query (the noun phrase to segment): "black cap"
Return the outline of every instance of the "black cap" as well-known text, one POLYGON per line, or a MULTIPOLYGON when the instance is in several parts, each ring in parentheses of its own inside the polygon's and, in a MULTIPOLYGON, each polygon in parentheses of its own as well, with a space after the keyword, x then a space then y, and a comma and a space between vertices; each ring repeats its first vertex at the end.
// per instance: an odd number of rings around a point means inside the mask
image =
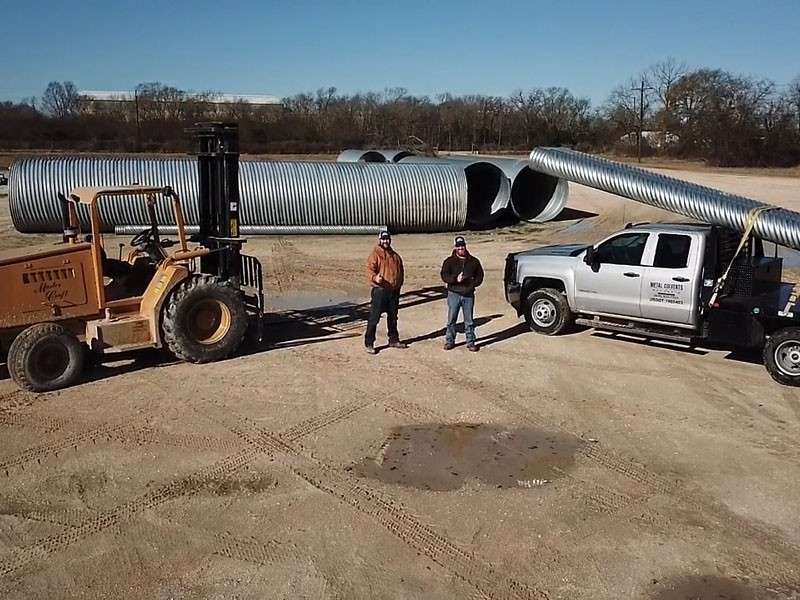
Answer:
POLYGON ((384 230, 380 232, 379 237, 380 240, 388 240, 392 239, 390 234, 387 230, 384 230))
POLYGON ((454 247, 466 247, 466 241, 464 237, 462 236, 456 236, 454 240, 454 247))

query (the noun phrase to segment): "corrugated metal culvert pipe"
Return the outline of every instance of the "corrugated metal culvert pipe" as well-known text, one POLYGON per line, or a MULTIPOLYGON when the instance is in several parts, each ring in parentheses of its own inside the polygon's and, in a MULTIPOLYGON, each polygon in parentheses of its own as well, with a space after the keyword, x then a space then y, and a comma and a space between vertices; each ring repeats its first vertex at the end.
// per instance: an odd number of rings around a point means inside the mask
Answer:
POLYGON ((375 151, 383 155, 387 162, 397 163, 398 162, 405 157, 414 156, 414 152, 409 151, 404 149, 377 149, 375 151))
POLYGON ((411 156, 400 159, 399 165, 426 164, 438 167, 445 166, 462 169, 466 177, 468 196, 468 209, 467 224, 472 227, 480 229, 490 227, 496 224, 504 215, 509 202, 511 185, 500 167, 484 161, 450 161, 432 157, 416 156, 411 156))
MULTIPOLYGON (((572 150, 560 148, 535 148, 530 156, 530 165, 534 170, 608 192, 707 223, 727 227, 741 232, 745 230, 749 213, 755 208, 770 206, 742 196, 730 194, 724 192, 572 150)), ((761 214, 753 230, 760 238, 795 249, 800 250, 800 213, 782 208, 777 208, 761 214)))
MULTIPOLYGON (((491 226, 507 217, 509 212, 517 219, 530 222, 545 222, 556 218, 565 207, 568 197, 568 184, 565 180, 532 170, 525 159, 456 154, 437 157, 418 156, 404 150, 372 150, 386 157, 388 162, 411 163, 454 164, 463 165, 467 176, 470 199, 469 223, 478 228, 491 226), (504 183, 500 177, 501 171, 508 181, 504 183)), ((368 150, 346 150, 338 157, 337 161, 358 161, 368 150)))
POLYGON ((346 149, 339 154, 337 158, 337 162, 375 162, 380 163, 387 162, 387 158, 381 151, 373 150, 346 149))
MULTIPOLYGON (((344 228, 374 228, 383 225, 396 232, 453 231, 463 229, 467 218, 467 182, 463 169, 430 165, 398 165, 322 162, 240 161, 241 220, 243 231, 298 233, 329 232, 344 228)), ((67 193, 77 186, 105 186, 138 184, 171 185, 182 199, 188 226, 198 224, 197 195, 197 162, 191 159, 122 157, 102 158, 39 157, 18 160, 12 164, 10 176, 9 205, 14 226, 23 233, 60 232, 62 226, 57 193, 67 193)), ((142 198, 121 198, 100 203, 102 221, 109 232, 116 227, 147 225, 149 221, 142 198)), ((159 223, 175 225, 170 203, 160 201, 157 211, 159 223)), ((83 227, 88 227, 86 210, 82 210, 83 227)))
POLYGON ((555 178, 543 173, 532 170, 527 160, 523 159, 483 156, 474 156, 453 154, 443 158, 450 161, 485 162, 495 165, 501 169, 509 180, 511 186, 508 206, 518 219, 531 222, 545 222, 556 218, 562 211, 566 205, 569 190, 567 180, 555 178))

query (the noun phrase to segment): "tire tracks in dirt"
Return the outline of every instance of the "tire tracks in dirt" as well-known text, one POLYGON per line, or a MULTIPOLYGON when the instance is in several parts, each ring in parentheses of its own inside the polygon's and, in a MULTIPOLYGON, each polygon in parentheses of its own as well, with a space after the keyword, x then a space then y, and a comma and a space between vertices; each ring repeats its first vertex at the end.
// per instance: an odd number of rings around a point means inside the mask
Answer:
POLYGON ((254 448, 281 461, 296 475, 314 487, 336 498, 375 520, 387 530, 402 541, 487 596, 495 598, 549 598, 545 592, 532 588, 525 584, 502 576, 492 567, 454 544, 423 523, 398 503, 360 481, 312 457, 305 455, 302 450, 281 437, 270 433, 244 417, 233 417, 229 411, 225 412, 217 410, 217 414, 208 414, 209 418, 227 427, 254 448))
MULTIPOLYGON (((244 448, 186 476, 177 478, 153 490, 108 510, 87 517, 63 532, 49 536, 33 545, 17 550, 0 563, 0 579, 10 579, 27 566, 52 554, 66 549, 88 537, 130 520, 145 510, 152 509, 179 497, 193 494, 205 487, 207 483, 232 474, 264 455, 264 449, 247 444, 244 448)), ((341 421, 374 403, 372 400, 362 399, 315 416, 288 429, 290 438, 294 441, 330 425, 341 421)), ((0 582, 0 591, 13 581, 0 582)), ((276 446, 275 452, 284 452, 284 447, 276 446)), ((59 447, 67 443, 62 439, 59 447)), ((84 437, 90 432, 81 432, 84 437)), ((222 412, 228 409, 218 407, 222 412)))
MULTIPOLYGON (((644 504, 654 495, 664 495, 693 510, 706 515, 708 521, 722 534, 735 531, 738 540, 747 539, 748 549, 744 550, 740 547, 725 549, 733 563, 746 574, 755 576, 769 583, 782 585, 786 590, 796 590, 800 584, 800 549, 777 531, 764 524, 754 522, 738 515, 719 501, 692 488, 678 478, 672 479, 652 471, 643 465, 595 443, 587 443, 579 449, 580 455, 591 462, 631 481, 643 491, 638 497, 630 496, 634 504, 644 504), (762 548, 753 548, 756 543, 762 548)), ((523 421, 541 428, 553 430, 552 425, 510 397, 515 391, 494 384, 491 388, 482 381, 462 372, 454 377, 452 367, 420 362, 438 377, 472 390, 489 403, 523 421)), ((592 494, 599 506, 606 506, 614 512, 629 507, 625 496, 602 488, 592 494)), ((563 427, 556 427, 559 431, 580 438, 580 434, 563 427)))
POLYGON ((147 493, 115 507, 109 510, 103 511, 62 532, 48 537, 33 545, 15 552, 8 558, 0 563, 0 578, 5 578, 13 575, 31 563, 71 546, 92 535, 126 522, 143 511, 156 508, 167 501, 192 493, 202 486, 207 480, 217 478, 238 470, 260 455, 257 449, 247 448, 201 469, 188 476, 176 479, 147 493))
MULTIPOLYGON (((19 468, 24 469, 31 462, 39 463, 52 456, 57 456, 67 450, 86 446, 100 442, 118 442, 124 445, 142 446, 147 444, 172 446, 197 451, 232 451, 242 446, 235 440, 197 434, 174 433, 130 422, 101 423, 58 439, 37 444, 5 458, 0 458, 0 471, 9 476, 12 470, 19 468)), ((50 434, 61 431, 74 423, 70 420, 30 415, 12 415, 7 424, 25 428, 30 428, 44 434, 50 434)))
POLYGON ((96 443, 101 440, 109 441, 130 427, 127 423, 109 424, 105 423, 67 436, 59 439, 46 442, 30 447, 16 454, 0 460, 0 472, 4 472, 8 476, 11 470, 15 468, 23 468, 27 464, 33 462, 39 464, 48 457, 62 453, 69 449, 77 450, 78 447, 96 443))

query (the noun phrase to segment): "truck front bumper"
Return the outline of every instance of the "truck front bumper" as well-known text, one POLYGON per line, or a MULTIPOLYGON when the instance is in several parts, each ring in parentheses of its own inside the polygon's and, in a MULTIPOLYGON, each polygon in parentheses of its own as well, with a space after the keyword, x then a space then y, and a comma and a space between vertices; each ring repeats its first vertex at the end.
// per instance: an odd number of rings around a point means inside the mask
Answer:
POLYGON ((520 314, 521 308, 521 285, 515 282, 507 282, 505 285, 505 298, 520 314))

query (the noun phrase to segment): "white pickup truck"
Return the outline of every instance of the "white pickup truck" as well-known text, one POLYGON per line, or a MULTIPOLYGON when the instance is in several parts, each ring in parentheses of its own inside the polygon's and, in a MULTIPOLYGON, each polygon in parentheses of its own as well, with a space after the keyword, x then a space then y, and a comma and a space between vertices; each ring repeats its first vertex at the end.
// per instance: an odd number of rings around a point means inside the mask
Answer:
POLYGON ((782 282, 782 258, 765 256, 763 241, 751 236, 737 256, 741 234, 716 226, 697 224, 642 224, 631 225, 593 245, 566 245, 545 247, 507 255, 504 279, 506 298, 528 322, 532 330, 547 335, 559 334, 575 324, 648 338, 664 339, 691 345, 763 351, 763 361, 768 372, 778 383, 800 386, 800 308, 795 311, 797 292, 793 284, 782 282))

